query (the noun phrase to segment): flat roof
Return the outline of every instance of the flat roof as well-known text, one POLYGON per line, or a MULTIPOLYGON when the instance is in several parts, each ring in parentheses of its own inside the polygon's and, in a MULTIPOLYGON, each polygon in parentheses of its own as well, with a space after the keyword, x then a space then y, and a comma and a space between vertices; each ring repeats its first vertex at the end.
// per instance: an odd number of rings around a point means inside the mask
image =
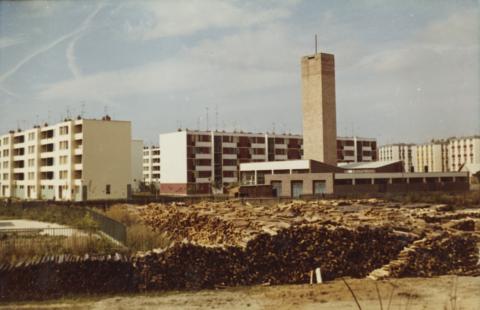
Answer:
POLYGON ((339 163, 338 166, 345 169, 375 169, 387 166, 393 164, 398 163, 403 161, 399 160, 390 160, 388 161, 381 161, 365 162, 345 163, 339 163))
POLYGON ((288 160, 284 161, 273 161, 265 162, 243 163, 240 164, 240 171, 250 171, 273 170, 279 170, 302 169, 310 169, 310 160, 288 160))

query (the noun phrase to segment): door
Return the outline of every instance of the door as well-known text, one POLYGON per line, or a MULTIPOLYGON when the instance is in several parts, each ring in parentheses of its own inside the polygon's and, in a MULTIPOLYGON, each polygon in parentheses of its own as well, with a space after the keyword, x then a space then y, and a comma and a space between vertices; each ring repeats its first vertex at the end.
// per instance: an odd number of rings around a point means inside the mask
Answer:
POLYGON ((88 186, 84 185, 82 187, 82 201, 87 201, 87 187, 88 186))
POLYGON ((313 181, 313 193, 314 195, 318 195, 320 196, 326 193, 326 182, 323 180, 316 180, 318 181, 313 181))
POLYGON ((275 197, 281 197, 282 193, 282 182, 280 181, 272 181, 271 184, 275 197))
POLYGON ((292 181, 291 184, 291 189, 292 197, 295 198, 300 198, 300 197, 303 193, 303 182, 301 181, 292 181))
POLYGON ((63 198, 63 186, 58 186, 58 196, 59 200, 62 200, 63 198))

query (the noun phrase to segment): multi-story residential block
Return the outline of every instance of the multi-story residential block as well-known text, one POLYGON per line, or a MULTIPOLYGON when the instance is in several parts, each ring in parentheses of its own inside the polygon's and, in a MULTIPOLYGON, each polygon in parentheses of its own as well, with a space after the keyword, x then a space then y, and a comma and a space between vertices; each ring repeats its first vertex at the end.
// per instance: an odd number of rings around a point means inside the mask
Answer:
POLYGON ((397 160, 403 160, 405 164, 405 171, 416 172, 445 172, 468 171, 473 174, 478 172, 480 163, 480 136, 468 136, 470 137, 450 138, 437 140, 433 140, 429 143, 421 144, 417 145, 413 144, 397 144, 381 146, 379 150, 379 157, 380 161, 397 160))
POLYGON ((152 184, 158 187, 160 182, 160 148, 157 146, 145 146, 143 150, 143 179, 146 185, 150 185, 152 184))
POLYGON ((400 144, 393 144, 381 146, 378 151, 379 155, 379 161, 399 161, 399 160, 403 161, 404 167, 404 171, 409 172, 414 172, 416 163, 417 156, 416 151, 416 146, 413 144, 398 143, 400 144))
MULTIPOLYGON (((240 163, 275 161, 303 159, 302 135, 263 134, 236 132, 201 131, 192 131, 186 130, 160 135, 160 168, 161 172, 160 181, 160 192, 166 194, 204 194, 213 192, 238 181, 238 172, 240 163)), ((337 154, 352 151, 354 155, 345 157, 348 162, 376 160, 376 143, 375 139, 351 138, 338 138, 337 147, 337 154), (354 147, 349 148, 350 144, 354 147)))
POLYGON ((473 166, 478 166, 480 163, 480 136, 469 136, 471 137, 450 138, 448 139, 447 152, 447 156, 448 166, 450 171, 454 171, 467 170, 473 173, 475 173, 473 166))
POLYGON ((372 138, 362 138, 354 136, 355 137, 337 137, 337 159, 338 163, 364 162, 377 161, 377 144, 376 139, 372 138))
POLYGON ((25 131, 12 131, 8 134, 0 136, 0 197, 15 197, 23 199, 48 199, 81 201, 97 199, 112 199, 127 198, 131 190, 131 123, 126 121, 112 121, 109 117, 105 117, 101 120, 85 119, 67 120, 61 123, 53 125, 37 126, 25 131))
POLYGON ((414 160, 414 168, 415 172, 437 172, 448 171, 448 164, 446 161, 447 158, 446 153, 447 144, 443 141, 439 140, 440 141, 432 141, 431 143, 418 145, 415 146, 416 153, 416 157, 414 160))

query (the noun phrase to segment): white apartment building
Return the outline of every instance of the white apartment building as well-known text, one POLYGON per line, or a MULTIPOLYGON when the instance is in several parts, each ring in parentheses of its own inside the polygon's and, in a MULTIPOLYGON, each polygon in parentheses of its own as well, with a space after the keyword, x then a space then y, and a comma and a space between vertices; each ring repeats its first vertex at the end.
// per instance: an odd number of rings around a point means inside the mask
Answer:
POLYGON ((414 172, 415 170, 416 161, 417 157, 416 152, 416 146, 413 144, 409 144, 402 143, 396 144, 386 145, 379 147, 379 161, 397 161, 401 160, 404 164, 404 172, 414 172))
POLYGON ((448 171, 447 150, 447 145, 444 141, 438 140, 440 141, 433 141, 430 143, 418 145, 415 146, 416 152, 416 159, 414 159, 414 168, 415 172, 443 172, 448 171))
POLYGON ((445 139, 433 140, 429 143, 421 144, 417 145, 413 144, 397 144, 381 146, 379 149, 379 157, 380 161, 391 160, 403 160, 406 168, 413 168, 415 172, 445 172, 468 171, 473 174, 480 170, 480 136, 469 136, 467 137, 453 137, 445 139))
POLYGON ((448 155, 448 166, 451 171, 457 171, 464 170, 469 171, 472 173, 476 173, 480 164, 480 136, 471 136, 469 137, 449 138, 447 147, 448 155))
POLYGON ((126 121, 113 121, 107 116, 101 120, 87 119, 66 120, 60 123, 53 125, 36 126, 31 129, 23 131, 19 130, 0 136, 0 197, 14 197, 22 199, 49 199, 79 201, 102 199, 122 199, 127 198, 131 190, 131 123, 126 121))
POLYGON ((160 181, 160 148, 157 146, 148 146, 150 147, 145 146, 143 149, 143 180, 146 185, 154 184, 158 188, 160 181))
MULTIPOLYGON (((201 131, 183 130, 160 135, 160 192, 164 194, 176 194, 180 195, 193 194, 208 194, 215 190, 220 190, 224 187, 239 182, 239 166, 242 163, 293 160, 303 159, 303 140, 301 135, 260 133, 201 131)), ((337 154, 342 154, 338 162, 372 161, 377 158, 376 139, 367 139, 355 137, 338 137, 337 142, 337 154)), ((144 156, 144 172, 148 170, 148 162, 144 156)))

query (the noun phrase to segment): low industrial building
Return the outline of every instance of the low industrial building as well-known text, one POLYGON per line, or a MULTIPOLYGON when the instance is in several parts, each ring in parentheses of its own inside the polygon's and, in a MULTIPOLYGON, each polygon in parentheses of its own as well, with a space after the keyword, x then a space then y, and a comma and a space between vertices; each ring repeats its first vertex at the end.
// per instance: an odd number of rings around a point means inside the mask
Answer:
POLYGON ((132 152, 131 125, 130 121, 114 121, 107 116, 100 120, 79 118, 74 120, 69 120, 53 125, 36 126, 31 129, 23 131, 19 130, 0 136, 0 197, 6 197, 36 200, 41 199, 78 201, 112 199, 126 199, 132 193, 132 164, 131 160, 132 152))
POLYGON ((303 198, 314 197, 319 197, 332 194, 337 195, 372 194, 391 192, 430 191, 461 191, 469 189, 469 172, 446 172, 424 173, 397 172, 404 167, 400 161, 387 163, 383 165, 379 163, 368 163, 343 167, 338 167, 311 160, 275 162, 241 164, 240 169, 242 184, 240 191, 242 196, 259 197, 303 198))

